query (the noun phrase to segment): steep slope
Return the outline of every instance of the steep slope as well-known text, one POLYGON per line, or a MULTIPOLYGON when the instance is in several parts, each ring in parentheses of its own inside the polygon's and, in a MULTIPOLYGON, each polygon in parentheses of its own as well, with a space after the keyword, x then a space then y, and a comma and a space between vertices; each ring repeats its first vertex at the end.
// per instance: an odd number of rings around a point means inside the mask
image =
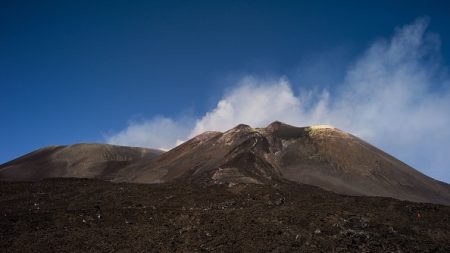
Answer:
POLYGON ((152 159, 163 152, 159 150, 119 146, 104 144, 76 144, 68 146, 53 146, 40 149, 11 161, 0 166, 0 180, 23 181, 32 181, 52 177, 67 177, 96 178, 108 180, 112 179, 115 172, 140 160, 147 159, 152 159))
POLYGON ((167 152, 146 164, 139 163, 124 169, 120 173, 116 178, 116 181, 120 181, 146 183, 155 183, 179 180, 224 183, 224 182, 247 183, 262 183, 272 179, 278 174, 265 159, 262 152, 269 152, 267 140, 258 132, 246 125, 238 125, 238 126, 224 133, 218 132, 206 132, 167 152))
POLYGON ((383 196, 421 202, 450 203, 450 186, 426 176, 402 162, 360 139, 338 129, 327 126, 322 126, 299 128, 276 122, 265 129, 265 134, 271 144, 273 157, 273 165, 281 170, 284 178, 297 182, 319 186, 325 189, 340 193, 356 195, 383 196))
POLYGON ((426 176, 391 156, 358 138, 333 127, 328 126, 294 127, 277 121, 264 128, 252 128, 246 125, 240 125, 226 132, 208 132, 200 135, 153 160, 144 167, 137 166, 133 171, 122 170, 124 177, 116 177, 116 181, 122 181, 146 183, 164 182, 179 180, 199 181, 213 183, 277 183, 287 180, 312 185, 343 194, 391 197, 406 200, 450 204, 450 186, 426 176))

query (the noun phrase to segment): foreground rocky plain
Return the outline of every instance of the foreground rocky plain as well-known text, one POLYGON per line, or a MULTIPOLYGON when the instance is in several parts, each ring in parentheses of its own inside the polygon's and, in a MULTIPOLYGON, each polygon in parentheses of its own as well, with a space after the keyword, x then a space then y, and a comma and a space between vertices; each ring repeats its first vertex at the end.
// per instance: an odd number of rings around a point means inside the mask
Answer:
POLYGON ((35 182, 0 182, 0 251, 5 252, 450 252, 450 206, 402 201, 390 198, 340 195, 311 186, 286 181, 267 184, 250 184, 211 182, 197 183, 174 182, 159 184, 144 184, 114 183, 91 179, 66 178, 62 179, 47 179, 35 182))

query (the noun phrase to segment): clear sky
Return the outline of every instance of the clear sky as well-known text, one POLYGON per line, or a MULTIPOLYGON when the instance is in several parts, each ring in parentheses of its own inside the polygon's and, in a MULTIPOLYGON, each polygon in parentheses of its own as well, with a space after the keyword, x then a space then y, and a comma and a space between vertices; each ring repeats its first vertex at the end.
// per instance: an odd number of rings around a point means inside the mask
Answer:
POLYGON ((449 81, 447 67, 450 61, 450 3, 446 1, 377 1, 72 1, 18 1, 0 1, 0 164, 43 146, 84 142, 101 142, 162 148, 169 148, 204 130, 224 130, 238 122, 261 126, 275 119, 298 125, 317 123, 332 124, 361 136, 423 172, 443 181, 450 182, 450 135, 446 129, 450 122, 449 81))

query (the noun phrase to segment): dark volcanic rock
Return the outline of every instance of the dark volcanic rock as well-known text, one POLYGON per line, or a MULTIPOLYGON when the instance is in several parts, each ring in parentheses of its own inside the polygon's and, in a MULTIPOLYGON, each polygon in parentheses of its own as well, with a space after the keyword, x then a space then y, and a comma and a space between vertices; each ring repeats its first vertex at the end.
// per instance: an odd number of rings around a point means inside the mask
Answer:
POLYGON ((275 184, 213 184, 201 183, 193 184, 183 183, 143 184, 113 183, 88 179, 50 179, 32 183, 18 182, 0 182, 0 252, 195 252, 199 251, 220 252, 450 252, 450 207, 433 204, 423 204, 378 197, 343 196, 314 187, 295 183, 275 184), (418 212, 422 218, 417 218, 418 212))

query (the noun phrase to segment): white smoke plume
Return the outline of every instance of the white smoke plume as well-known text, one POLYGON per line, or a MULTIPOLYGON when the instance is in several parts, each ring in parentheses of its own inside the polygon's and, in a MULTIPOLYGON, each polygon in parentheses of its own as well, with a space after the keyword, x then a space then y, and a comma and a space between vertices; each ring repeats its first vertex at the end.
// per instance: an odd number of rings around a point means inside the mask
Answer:
POLYGON ((195 126, 167 118, 156 118, 146 122, 130 124, 128 128, 107 139, 108 143, 138 146, 159 147, 169 148, 184 140, 208 130, 224 131, 240 123, 248 124, 254 127, 262 127, 276 120, 299 126, 319 124, 329 124, 350 132, 359 136, 425 173, 442 181, 450 182, 450 130, 450 81, 440 61, 440 41, 437 35, 426 31, 429 21, 425 18, 420 18, 413 23, 397 29, 391 39, 375 41, 349 68, 342 83, 326 84, 337 88, 332 91, 324 90, 320 92, 304 90, 298 94, 291 87, 299 88, 301 84, 291 84, 286 76, 275 80, 264 80, 257 77, 245 77, 228 93, 218 102, 216 107, 195 121, 195 126))
POLYGON ((142 147, 146 147, 157 148, 163 150, 167 150, 175 146, 179 140, 185 139, 190 132, 189 128, 175 120, 164 117, 156 117, 152 119, 144 121, 130 121, 127 128, 114 135, 107 137, 107 142, 111 144, 142 147))

